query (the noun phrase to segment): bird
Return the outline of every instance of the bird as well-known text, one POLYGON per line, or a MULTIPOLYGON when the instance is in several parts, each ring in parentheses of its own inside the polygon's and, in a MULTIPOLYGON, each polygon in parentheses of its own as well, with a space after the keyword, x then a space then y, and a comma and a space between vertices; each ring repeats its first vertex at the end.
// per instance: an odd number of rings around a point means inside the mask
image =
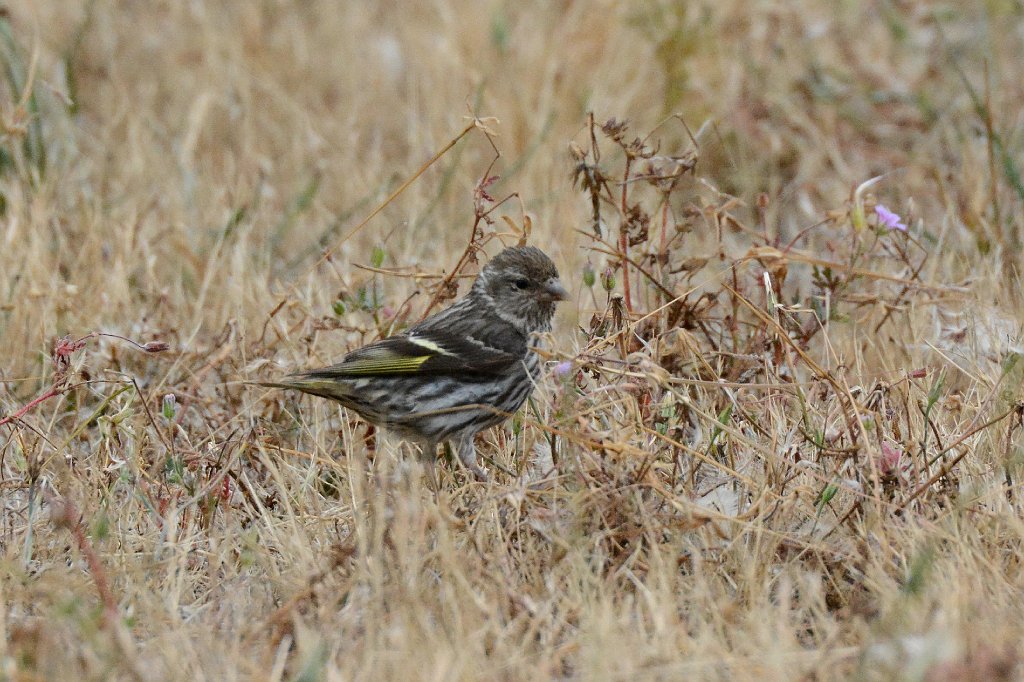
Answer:
POLYGON ((479 480, 488 480, 488 474, 478 465, 474 438, 479 432, 503 422, 522 406, 533 390, 541 361, 533 346, 537 334, 550 332, 557 303, 569 298, 553 262, 541 249, 533 246, 511 246, 497 253, 480 271, 468 293, 447 308, 394 335, 353 350, 334 365, 305 371, 272 382, 252 382, 267 387, 295 390, 334 400, 369 422, 419 445, 436 492, 434 461, 438 444, 450 441, 462 465, 479 480))

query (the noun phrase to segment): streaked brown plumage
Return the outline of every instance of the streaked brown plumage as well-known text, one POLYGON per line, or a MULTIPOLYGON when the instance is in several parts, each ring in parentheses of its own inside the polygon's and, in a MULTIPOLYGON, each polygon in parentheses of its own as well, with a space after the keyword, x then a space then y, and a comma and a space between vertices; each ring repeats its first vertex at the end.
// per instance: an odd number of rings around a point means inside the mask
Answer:
POLYGON ((469 293, 448 308, 424 320, 404 332, 349 352, 339 363, 261 385, 297 390, 335 400, 370 421, 420 444, 431 464, 439 443, 452 440, 461 462, 480 480, 487 476, 477 463, 474 436, 482 430, 500 423, 520 408, 532 391, 540 358, 529 347, 533 334, 549 331, 557 302, 568 298, 553 262, 537 247, 508 247, 496 255, 481 271, 469 293))

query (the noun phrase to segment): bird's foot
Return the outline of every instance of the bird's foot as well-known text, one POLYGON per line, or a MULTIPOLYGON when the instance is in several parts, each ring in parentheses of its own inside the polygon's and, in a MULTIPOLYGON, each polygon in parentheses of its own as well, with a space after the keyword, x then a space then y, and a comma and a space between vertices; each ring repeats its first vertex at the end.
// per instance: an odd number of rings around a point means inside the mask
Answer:
POLYGON ((458 457, 463 466, 479 481, 483 482, 489 480, 489 476, 487 472, 478 465, 474 442, 474 434, 464 436, 458 440, 456 449, 458 457))
POLYGON ((481 482, 485 482, 489 480, 489 474, 475 462, 466 465, 468 470, 472 473, 477 480, 481 482))

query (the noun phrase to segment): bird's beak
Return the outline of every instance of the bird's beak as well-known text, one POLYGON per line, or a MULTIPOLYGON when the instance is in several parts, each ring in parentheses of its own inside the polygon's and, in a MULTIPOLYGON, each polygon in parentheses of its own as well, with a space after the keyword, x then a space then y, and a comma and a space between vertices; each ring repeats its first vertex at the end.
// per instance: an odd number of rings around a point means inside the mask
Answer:
POLYGON ((541 299, 549 301, 563 301, 569 299, 569 294, 561 283, 557 278, 552 278, 547 281, 544 286, 541 293, 541 299))

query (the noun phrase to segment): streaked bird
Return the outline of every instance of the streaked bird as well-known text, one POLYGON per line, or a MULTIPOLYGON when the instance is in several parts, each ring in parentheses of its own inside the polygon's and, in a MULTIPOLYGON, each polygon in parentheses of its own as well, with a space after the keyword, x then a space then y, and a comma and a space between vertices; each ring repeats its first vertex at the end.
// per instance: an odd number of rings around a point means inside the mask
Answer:
POLYGON ((482 481, 488 477, 477 461, 474 439, 479 432, 504 421, 521 407, 533 390, 541 359, 531 348, 534 334, 550 331, 556 304, 568 297, 551 259, 536 247, 520 246, 503 249, 481 270, 468 294, 446 309, 427 318, 404 332, 349 352, 339 363, 258 385, 297 390, 337 401, 363 418, 420 445, 432 477, 437 444, 450 440, 462 464, 482 481))

